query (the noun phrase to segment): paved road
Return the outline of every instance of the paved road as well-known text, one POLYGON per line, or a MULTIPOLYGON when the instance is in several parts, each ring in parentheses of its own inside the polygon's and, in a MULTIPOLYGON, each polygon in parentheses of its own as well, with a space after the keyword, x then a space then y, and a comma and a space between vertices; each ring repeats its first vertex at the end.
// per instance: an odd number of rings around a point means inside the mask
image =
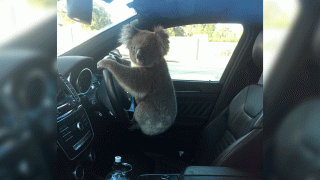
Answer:
POLYGON ((212 65, 213 66, 207 65, 208 66, 202 65, 186 64, 178 63, 174 63, 168 62, 169 71, 172 78, 173 79, 192 80, 202 80, 209 81, 207 80, 215 81, 219 81, 220 78, 224 70, 224 68, 216 68, 212 65))

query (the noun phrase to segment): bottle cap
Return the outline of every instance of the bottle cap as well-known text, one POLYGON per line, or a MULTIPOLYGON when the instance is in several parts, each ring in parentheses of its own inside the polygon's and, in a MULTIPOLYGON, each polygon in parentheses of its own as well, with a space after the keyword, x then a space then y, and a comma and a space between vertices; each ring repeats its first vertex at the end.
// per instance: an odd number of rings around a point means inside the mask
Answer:
POLYGON ((116 156, 115 158, 115 162, 120 163, 121 161, 121 157, 120 156, 116 156))

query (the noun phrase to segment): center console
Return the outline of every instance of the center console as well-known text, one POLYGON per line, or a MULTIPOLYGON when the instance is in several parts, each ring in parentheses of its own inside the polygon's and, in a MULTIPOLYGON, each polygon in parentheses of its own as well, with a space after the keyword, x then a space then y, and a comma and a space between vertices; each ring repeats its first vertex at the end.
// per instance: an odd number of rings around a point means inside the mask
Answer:
POLYGON ((140 175, 137 180, 179 180, 179 174, 143 174, 145 175, 140 175))
POLYGON ((182 171, 181 174, 148 174, 140 175, 137 180, 215 180, 213 179, 222 180, 262 180, 262 173, 259 172, 255 170, 242 170, 234 168, 226 167, 203 166, 202 166, 189 166, 182 171))
POLYGON ((203 166, 202 166, 188 166, 181 174, 181 180, 203 180, 210 179, 229 180, 233 179, 236 180, 262 180, 262 173, 256 170, 241 170, 236 168, 226 167, 203 166))
POLYGON ((58 104, 57 111, 57 140, 59 146, 70 160, 72 160, 79 156, 86 148, 92 140, 94 135, 93 130, 88 117, 84 108, 80 101, 80 99, 71 84, 61 75, 60 76, 58 89, 58 93, 57 104, 58 104))

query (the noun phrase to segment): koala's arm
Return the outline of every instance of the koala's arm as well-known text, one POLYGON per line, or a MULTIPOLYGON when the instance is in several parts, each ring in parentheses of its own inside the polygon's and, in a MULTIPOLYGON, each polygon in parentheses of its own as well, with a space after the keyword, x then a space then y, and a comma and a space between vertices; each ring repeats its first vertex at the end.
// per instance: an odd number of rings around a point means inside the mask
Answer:
POLYGON ((131 67, 120 64, 116 61, 107 59, 100 60, 97 65, 99 69, 105 69, 109 70, 122 87, 128 92, 135 97, 142 98, 148 93, 152 84, 151 72, 148 73, 148 70, 144 70, 143 71, 141 67, 131 67))

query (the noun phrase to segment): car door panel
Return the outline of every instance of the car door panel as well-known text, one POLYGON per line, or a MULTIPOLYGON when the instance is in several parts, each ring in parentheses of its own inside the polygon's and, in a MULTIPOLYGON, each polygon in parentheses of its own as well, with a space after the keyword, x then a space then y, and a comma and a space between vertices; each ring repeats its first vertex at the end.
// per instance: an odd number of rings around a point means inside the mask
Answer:
POLYGON ((223 85, 217 82, 183 81, 173 81, 176 93, 177 103, 178 109, 177 116, 175 124, 176 126, 180 126, 182 124, 187 125, 189 124, 193 126, 203 126, 207 121, 214 107, 216 101, 220 93, 223 85))
POLYGON ((160 135, 151 138, 147 137, 152 145, 152 146, 156 147, 161 146, 165 144, 170 144, 171 149, 179 150, 183 150, 192 149, 197 142, 201 131, 208 121, 210 115, 214 107, 215 103, 218 98, 222 88, 222 84, 218 82, 195 81, 191 81, 173 80, 174 85, 176 94, 178 111, 176 119, 174 125, 166 132, 160 135))

